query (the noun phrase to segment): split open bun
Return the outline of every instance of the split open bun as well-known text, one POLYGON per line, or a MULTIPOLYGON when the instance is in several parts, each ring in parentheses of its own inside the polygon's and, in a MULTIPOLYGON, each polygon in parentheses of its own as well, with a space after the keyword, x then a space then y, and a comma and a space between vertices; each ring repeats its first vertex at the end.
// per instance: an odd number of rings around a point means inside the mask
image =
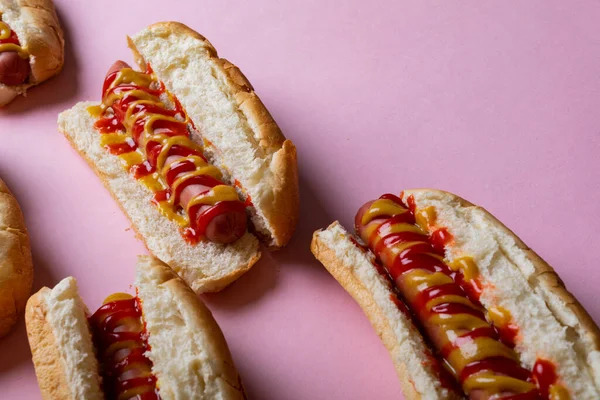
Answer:
POLYGON ((57 16, 52 0, 0 0, 0 12, 3 21, 7 23, 17 34, 21 45, 30 55, 30 74, 26 84, 15 86, 7 86, 0 83, 0 106, 6 105, 18 95, 25 94, 28 88, 39 84, 60 72, 64 63, 64 35, 57 16))
MULTIPOLYGON (((142 314, 148 334, 148 342, 150 349, 146 354, 153 364, 152 373, 157 377, 157 385, 161 399, 245 399, 244 390, 222 333, 211 313, 195 294, 169 267, 158 260, 147 256, 140 256, 138 261, 135 283, 142 306, 142 314)), ((27 331, 38 381, 43 399, 104 399, 96 356, 87 319, 88 311, 78 292, 76 280, 71 277, 64 279, 52 289, 44 287, 28 300, 26 312, 27 331)))
MULTIPOLYGON (((515 348, 522 364, 531 370, 538 357, 551 361, 556 367, 556 372, 573 399, 600 399, 600 331, 590 316, 564 285, 554 270, 505 226, 486 210, 448 192, 429 189, 403 191, 403 201, 413 195, 417 210, 433 207, 436 216, 434 224, 429 226, 430 232, 444 226, 454 239, 445 246, 445 256, 448 261, 467 255, 473 258, 483 282, 483 290, 480 300, 485 309, 499 306, 509 311, 520 332, 515 341, 515 348)), ((427 361, 431 352, 409 319, 401 313, 390 299, 392 283, 378 273, 372 264, 374 255, 351 242, 351 235, 337 221, 326 229, 315 232, 311 247, 313 253, 360 305, 391 354, 406 397, 410 399, 453 398, 454 394, 442 389, 437 377, 427 361)))
MULTIPOLYGON (((192 134, 192 139, 205 147, 206 155, 222 172, 226 182, 236 185, 242 199, 250 198, 253 205, 249 210, 255 233, 270 247, 281 247, 289 241, 296 225, 299 211, 298 181, 296 151, 291 141, 286 140, 275 122, 239 69, 227 61, 217 57, 216 50, 204 37, 182 24, 174 22, 153 24, 128 40, 142 71, 148 63, 157 77, 179 101, 193 122, 199 134, 192 134)), ((135 179, 124 169, 118 156, 112 155, 101 146, 99 133, 93 126, 95 120, 86 109, 95 103, 80 103, 61 114, 58 121, 59 129, 102 179, 152 253, 175 269, 197 292, 218 291, 247 271, 260 257, 259 242, 254 234, 248 233, 233 244, 221 245, 206 241, 190 246, 181 236, 177 224, 167 219, 151 203, 152 193, 135 179)))
POLYGON ((17 201, 4 182, 0 179, 0 338, 6 335, 16 323, 25 308, 26 301, 30 293, 33 280, 33 266, 28 233, 24 221, 23 215, 17 201))

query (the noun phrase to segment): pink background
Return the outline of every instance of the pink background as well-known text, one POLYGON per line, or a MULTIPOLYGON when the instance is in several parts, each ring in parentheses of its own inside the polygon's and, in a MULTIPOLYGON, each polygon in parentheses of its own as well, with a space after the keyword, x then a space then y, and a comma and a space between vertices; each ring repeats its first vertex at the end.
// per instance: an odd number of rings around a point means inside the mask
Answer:
MULTIPOLYGON (((116 58, 132 61, 124 37, 157 20, 180 20, 207 36, 224 56, 242 68, 286 134, 298 147, 302 203, 301 219, 294 239, 284 251, 266 254, 256 267, 222 293, 204 297, 223 329, 251 399, 390 399, 402 397, 390 358, 359 308, 309 253, 311 232, 338 218, 348 227, 360 204, 384 192, 400 192, 403 188, 435 187, 452 191, 492 211, 553 266, 593 316, 600 322, 598 250, 600 141, 600 45, 599 36, 600 2, 530 1, 491 5, 473 1, 400 3, 393 1, 280 1, 250 2, 224 1, 56 1, 67 40, 66 66, 62 74, 0 112, 0 173, 20 200, 31 236, 36 270, 35 290, 71 274, 78 278, 87 305, 94 309, 110 292, 127 290, 133 279, 135 256, 146 251, 129 228, 129 224, 98 179, 56 130, 56 115, 79 100, 98 99, 105 71, 116 58)), ((22 319, 14 333, 0 342, 0 388, 3 399, 35 399, 39 397, 22 319)))

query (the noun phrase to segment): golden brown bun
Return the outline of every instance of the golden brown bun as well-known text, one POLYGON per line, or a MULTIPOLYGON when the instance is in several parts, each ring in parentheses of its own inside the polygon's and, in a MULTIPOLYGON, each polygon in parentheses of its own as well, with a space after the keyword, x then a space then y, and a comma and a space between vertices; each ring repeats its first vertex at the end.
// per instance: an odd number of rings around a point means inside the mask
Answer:
POLYGON ((299 197, 296 149, 292 142, 286 139, 271 115, 255 92, 251 84, 237 66, 217 56, 217 51, 205 37, 180 22, 160 22, 150 26, 128 40, 141 68, 145 68, 147 62, 151 65, 155 74, 180 101, 198 128, 207 148, 211 152, 215 163, 231 173, 231 181, 237 181, 241 184, 244 196, 250 195, 255 207, 252 220, 257 231, 265 238, 268 245, 274 247, 282 247, 289 241, 294 231, 299 216, 299 197), (211 119, 211 124, 202 125, 210 103, 216 103, 208 92, 201 92, 202 78, 218 82, 222 93, 233 108, 239 112, 239 122, 236 126, 241 135, 236 139, 230 139, 232 131, 211 119), (254 155, 254 163, 262 163, 254 167, 259 171, 247 176, 247 169, 239 159, 240 148, 254 155), (185 65, 185 88, 173 84, 182 77, 172 77, 173 65, 185 65), (204 67, 208 66, 212 72, 208 74, 204 67), (228 135, 220 135, 224 131, 228 131, 228 135))
POLYGON ((54 5, 51 0, 0 0, 0 13, 3 19, 17 34, 21 44, 30 55, 31 72, 28 84, 12 87, 8 87, 0 84, 0 106, 6 104, 18 94, 24 94, 27 89, 42 82, 59 73, 63 66, 64 60, 64 35, 59 23, 54 5))
POLYGON ((19 315, 23 312, 28 297, 30 293, 33 280, 33 267, 28 234, 20 208, 16 200, 4 182, 0 179, 0 337, 7 334, 15 324, 19 315))

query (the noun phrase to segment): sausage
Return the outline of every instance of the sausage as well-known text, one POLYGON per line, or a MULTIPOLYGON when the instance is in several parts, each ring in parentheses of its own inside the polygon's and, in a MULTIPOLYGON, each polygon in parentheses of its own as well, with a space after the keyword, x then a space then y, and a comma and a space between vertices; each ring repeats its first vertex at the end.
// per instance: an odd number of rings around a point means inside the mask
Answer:
MULTIPOLYGON (((225 244, 234 242, 243 236, 247 228, 247 217, 244 209, 239 207, 235 210, 227 210, 212 217, 206 225, 203 234, 206 239, 216 243, 225 244)), ((188 210, 188 204, 195 198, 205 192, 209 191, 211 187, 200 184, 189 184, 182 190, 178 200, 179 206, 185 210, 188 210)), ((111 75, 124 68, 131 68, 128 64, 120 60, 114 63, 108 70, 103 91, 103 96, 112 81, 111 75)), ((195 219, 195 226, 201 225, 200 220, 207 217, 206 216, 212 207, 216 207, 216 205, 203 205, 194 211, 195 215, 190 215, 190 220, 195 219)), ((170 165, 186 157, 169 154, 166 158, 165 165, 170 165)), ((173 176, 174 180, 189 171, 185 171, 173 176)))
POLYGON ((0 52, 0 83, 9 86, 16 86, 25 83, 29 75, 30 69, 29 60, 25 58, 20 57, 18 53, 13 51, 7 51, 5 52, 0 52))
POLYGON ((470 298, 440 254, 433 245, 427 233, 417 225, 413 214, 395 195, 384 195, 380 199, 368 202, 360 208, 355 218, 356 231, 391 277, 406 303, 430 340, 437 353, 444 359, 470 400, 485 400, 511 396, 527 395, 527 400, 540 398, 539 390, 531 381, 532 373, 520 365, 516 352, 501 341, 497 331, 486 319, 485 310, 477 299, 470 298))
MULTIPOLYGON (((247 217, 244 211, 231 211, 215 216, 208 224, 204 234, 207 239, 216 243, 227 244, 235 241, 243 236, 247 227, 247 217)), ((210 189, 210 187, 198 184, 193 184, 184 188, 180 196, 180 204, 183 209, 186 209, 189 202, 198 195, 210 189)), ((215 206, 207 205, 200 207, 196 214, 196 218, 200 219, 200 216, 210 208, 215 206)), ((182 158, 181 156, 169 156, 167 159, 167 164, 182 158)))

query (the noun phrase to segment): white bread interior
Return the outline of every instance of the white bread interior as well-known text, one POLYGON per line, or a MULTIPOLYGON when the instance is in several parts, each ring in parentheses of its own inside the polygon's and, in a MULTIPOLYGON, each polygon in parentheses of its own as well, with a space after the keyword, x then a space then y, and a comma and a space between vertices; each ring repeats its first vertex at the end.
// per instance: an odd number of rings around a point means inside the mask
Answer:
POLYGON ((237 181, 241 186, 241 194, 246 198, 249 194, 254 206, 251 210, 251 217, 254 227, 270 246, 280 247, 286 244, 292 236, 298 217, 299 209, 298 180, 296 150, 292 142, 286 139, 246 78, 236 66, 218 57, 215 49, 204 37, 181 23, 173 22, 165 22, 152 25, 131 38, 130 45, 142 70, 149 63, 157 76, 179 100, 201 134, 196 140, 203 140, 209 156, 214 163, 227 173, 231 182, 237 181))
POLYGON ((100 135, 93 125, 96 119, 87 111, 88 107, 98 103, 82 102, 59 115, 58 122, 59 129, 88 163, 101 179, 131 221, 133 226, 144 241, 150 252, 169 265, 197 292, 211 292, 220 290, 246 272, 260 257, 259 244, 257 238, 248 233, 233 244, 223 245, 207 241, 202 241, 196 245, 189 245, 182 237, 177 224, 163 216, 151 202, 152 192, 130 175, 124 167, 120 158, 109 153, 100 143, 100 135))
POLYGON ((380 274, 372 263, 374 255, 357 247, 350 239, 350 234, 336 221, 327 228, 314 233, 311 248, 314 255, 357 302, 361 307, 389 352, 401 382, 404 395, 408 399, 449 399, 460 398, 454 393, 441 387, 440 381, 431 368, 430 353, 420 334, 409 319, 402 313, 391 299, 391 281, 380 274))
POLYGON ((10 331, 24 311, 27 300, 31 291, 33 280, 33 266, 28 233, 21 210, 17 201, 3 181, 0 178, 0 338, 6 335, 10 331))
POLYGON ((64 62, 64 37, 52 0, 0 0, 0 12, 2 19, 17 33, 20 43, 29 53, 31 70, 28 84, 13 86, 0 85, 0 106, 7 104, 19 94, 24 94, 29 87, 39 84, 60 72, 64 62))
POLYGON ((138 261, 135 284, 142 303, 143 317, 149 334, 148 340, 151 350, 147 353, 153 364, 153 372, 157 378, 161 398, 167 400, 183 399, 230 400, 245 398, 242 384, 221 331, 210 312, 194 292, 167 266, 158 260, 147 256, 141 256, 138 261))
POLYGON ((508 310, 519 329, 516 346, 522 362, 531 369, 537 357, 554 361, 562 384, 569 388, 572 399, 600 399, 600 333, 595 323, 573 296, 566 289, 555 271, 506 227, 483 208, 475 206, 459 197, 439 190, 422 189, 404 191, 404 200, 410 195, 414 196, 417 208, 434 207, 437 217, 434 227, 446 227, 455 240, 446 247, 446 257, 450 260, 467 255, 474 258, 484 282, 492 283, 485 286, 481 299, 485 307, 500 306, 508 310))
POLYGON ((90 332, 86 316, 87 310, 79 295, 76 281, 72 276, 64 279, 52 289, 45 287, 32 296, 27 303, 26 316, 27 332, 38 382, 43 399, 48 400, 62 399, 69 400, 87 399, 92 400, 103 400, 104 396, 100 388, 99 367, 95 356, 90 332))

